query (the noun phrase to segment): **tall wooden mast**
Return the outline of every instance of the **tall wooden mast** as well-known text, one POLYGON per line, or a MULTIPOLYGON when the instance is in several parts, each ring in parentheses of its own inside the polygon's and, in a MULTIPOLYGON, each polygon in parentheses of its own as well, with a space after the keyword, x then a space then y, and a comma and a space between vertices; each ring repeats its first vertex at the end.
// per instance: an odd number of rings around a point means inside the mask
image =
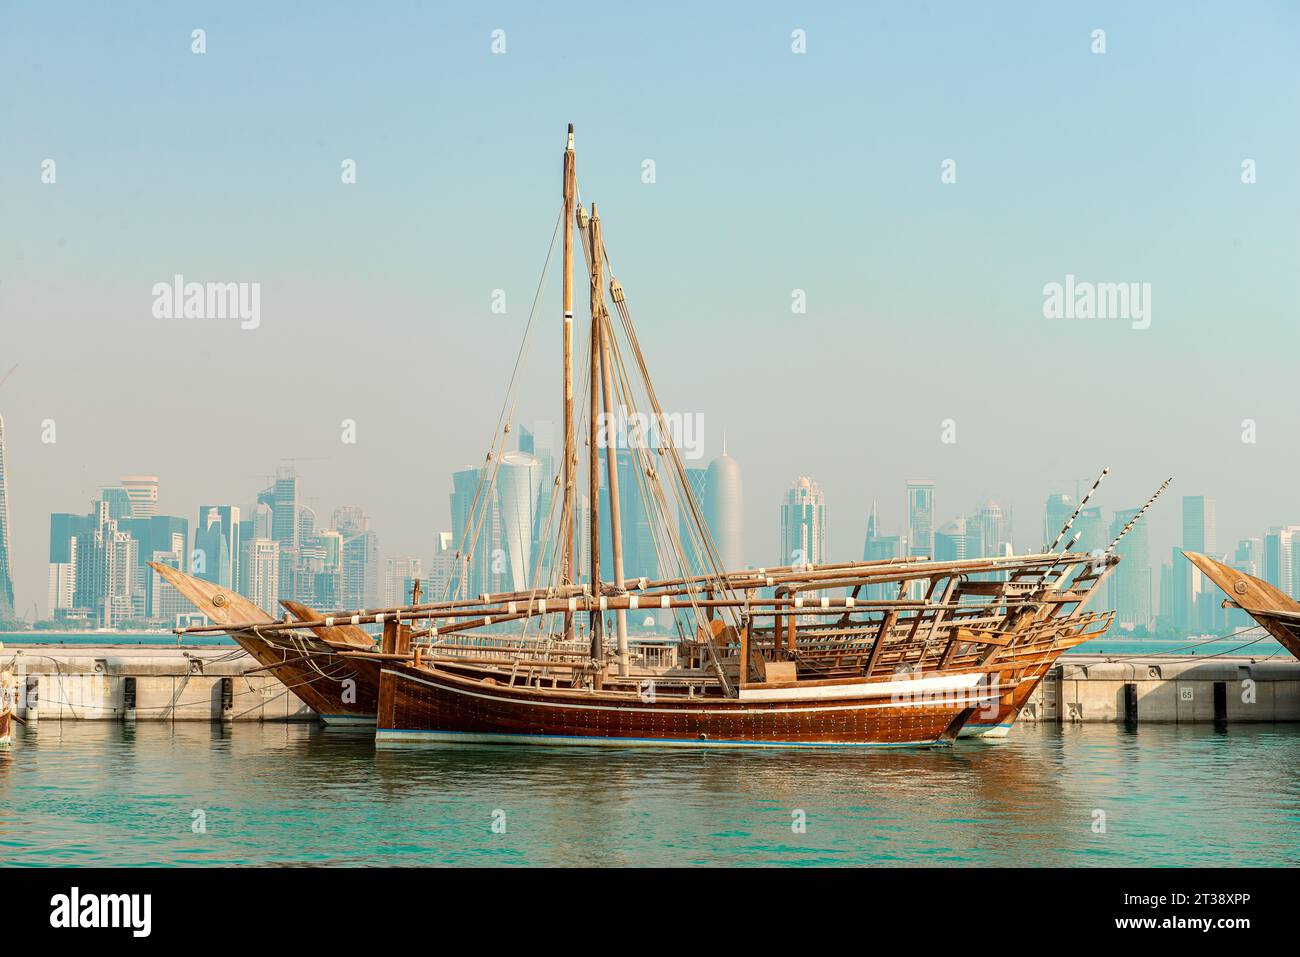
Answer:
MULTIPOLYGON (((592 258, 593 304, 593 321, 599 337, 599 350, 601 357, 601 376, 606 428, 604 434, 610 520, 611 554, 615 587, 621 593, 625 588, 621 526, 621 510, 617 468, 618 464, 616 427, 617 416, 614 403, 612 348, 609 340, 612 333, 603 297, 603 247, 599 217, 593 204, 590 227, 592 258)), ((619 675, 626 675, 628 670, 628 644, 626 611, 620 608, 616 613, 619 668, 619 675)))
MULTIPOLYGON (((563 399, 564 450, 561 493, 563 497, 561 527, 565 540, 562 553, 560 580, 562 584, 571 584, 574 578, 576 537, 574 499, 576 492, 576 447, 574 430, 573 333, 573 289, 574 271, 573 262, 576 174, 573 123, 568 124, 567 142, 563 164, 564 234, 563 245, 563 399)), ((574 629, 573 614, 565 612, 564 621, 565 639, 572 639, 574 629)))
MULTIPOLYGON (((595 602, 590 618, 591 656, 598 661, 603 661, 603 615, 599 607, 601 593, 600 574, 599 489, 599 436, 598 432, 600 399, 600 323, 599 319, 603 301, 600 259, 593 246, 591 273, 590 306, 592 315, 590 349, 589 416, 588 442, 589 446, 589 520, 588 543, 590 558, 590 583, 595 602)), ((590 219, 586 225, 592 238, 598 238, 597 211, 593 202, 590 219)))

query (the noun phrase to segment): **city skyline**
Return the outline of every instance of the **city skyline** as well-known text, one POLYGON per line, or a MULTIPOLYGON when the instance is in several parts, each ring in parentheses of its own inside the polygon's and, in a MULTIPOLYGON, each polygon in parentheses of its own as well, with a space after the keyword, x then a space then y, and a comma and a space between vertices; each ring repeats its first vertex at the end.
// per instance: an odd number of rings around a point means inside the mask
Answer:
MULTIPOLYGON (((1023 547, 1048 495, 1113 468, 1098 505, 1129 509, 1172 474, 1172 493, 1213 495, 1223 543, 1259 536, 1300 516, 1298 426, 1288 362, 1300 341, 1295 315, 1298 185, 1288 173, 1300 135, 1275 117, 1300 113, 1295 8, 1255 4, 1226 35, 1219 18, 1107 6, 1083 14, 1031 6, 823 10, 792 22, 789 9, 760 3, 743 25, 725 11, 684 7, 648 22, 618 9, 595 9, 562 27, 543 10, 500 10, 500 24, 461 11, 405 10, 398 31, 322 8, 307 42, 292 10, 267 9, 254 30, 232 15, 210 21, 206 54, 192 54, 190 12, 86 9, 75 27, 97 41, 33 48, 22 38, 67 31, 56 11, 32 4, 5 9, 0 71, 13 113, 0 135, 0 175, 14 228, 0 239, 0 311, 9 376, 2 389, 15 603, 24 614, 45 595, 47 516, 89 503, 100 482, 122 475, 160 475, 162 511, 195 520, 200 505, 224 500, 264 464, 296 457, 323 502, 366 502, 392 554, 422 555, 447 521, 443 476, 484 456, 556 213, 560 133, 575 122, 583 200, 595 197, 666 409, 701 418, 699 468, 726 444, 745 468, 744 560, 763 564, 782 547, 774 511, 794 475, 813 475, 827 497, 829 556, 856 558, 873 500, 888 530, 905 520, 899 488, 916 475, 936 481, 941 522, 993 498, 1012 516, 1023 547), (175 277, 261 283, 261 322, 156 318, 151 289, 175 277), (1043 316, 1043 288, 1070 278, 1151 283, 1151 324, 1043 316), (418 119, 392 90, 463 90, 424 98, 418 119), (573 43, 591 51, 583 63, 556 63, 546 52, 573 43), (387 52, 357 70, 355 44, 370 38, 387 52), (852 123, 826 90, 846 91, 863 109, 852 123), (1088 48, 1099 19, 1111 42, 1104 56, 1088 48), (114 80, 102 103, 82 95, 107 75, 114 80), (806 31, 807 54, 791 53, 790 30, 806 31), (500 26, 510 52, 493 55, 489 35, 500 26), (448 39, 438 58, 428 57, 428 37, 448 39), (356 161, 356 183, 339 180, 347 160, 356 161), (1233 362, 1253 342, 1248 373, 1233 362), (626 82, 590 84, 601 69, 626 82), (678 68, 659 69, 670 47, 678 68)), ((539 307, 533 353, 549 358, 522 372, 527 418, 559 421, 559 293, 553 276, 539 307)), ((1182 538, 1179 509, 1165 501, 1146 518, 1156 568, 1182 538)))
MULTIPOLYGON (((186 610, 177 597, 156 598, 157 581, 144 582, 132 605, 130 577, 122 584, 122 569, 159 559, 241 592, 278 615, 278 597, 292 597, 327 608, 372 606, 409 600, 413 581, 420 578, 427 600, 459 579, 450 557, 462 536, 455 501, 473 491, 448 475, 448 514, 452 528, 431 534, 428 548, 408 554, 380 548, 363 505, 335 507, 329 528, 316 528, 316 511, 301 503, 296 466, 278 466, 270 484, 255 495, 256 505, 200 505, 191 538, 188 521, 159 509, 161 481, 157 475, 124 475, 119 485, 100 485, 90 515, 50 514, 46 620, 55 606, 86 605, 87 581, 97 576, 102 594, 121 588, 120 609, 105 599, 101 626, 153 617, 156 624, 186 610), (332 568, 339 577, 333 585, 315 573, 332 568)), ((1292 561, 1292 545, 1300 545, 1300 525, 1275 524, 1219 548, 1217 502, 1211 495, 1180 495, 1181 539, 1166 563, 1153 557, 1145 520, 1120 547, 1122 571, 1108 585, 1107 600, 1117 611, 1117 628, 1168 628, 1190 633, 1222 631, 1241 618, 1219 608, 1217 592, 1178 554, 1179 547, 1213 554, 1292 593, 1300 593, 1300 560, 1292 561)), ((934 523, 932 558, 941 561, 1010 552, 1017 543, 1001 506, 992 498, 967 511, 946 512, 936 507, 937 484, 926 479, 906 482, 907 515, 890 536, 875 501, 865 521, 864 559, 923 553, 908 539, 913 529, 934 523)), ((468 594, 529 586, 528 571, 544 532, 540 520, 554 466, 550 448, 538 445, 531 429, 520 428, 519 450, 503 457, 502 473, 521 472, 500 482, 506 493, 495 507, 483 568, 487 568, 494 542, 504 546, 505 562, 487 579, 477 572, 468 594)), ((787 489, 778 521, 784 549, 798 549, 800 563, 838 560, 822 550, 828 528, 825 497, 814 478, 799 475, 787 489)), ((1082 507, 1074 521, 1078 551, 1101 550, 1136 512, 1136 507, 1113 509, 1109 523, 1101 506, 1082 507)), ((1043 537, 1074 512, 1076 491, 1042 496, 1043 537)), ((719 524, 732 504, 708 494, 707 470, 697 468, 691 482, 707 520, 719 524)), ((742 469, 725 451, 712 461, 710 469, 725 461, 730 475, 727 485, 738 500, 744 497, 742 469)), ((658 570, 637 556, 636 535, 632 532, 628 577, 654 577, 658 570)), ((625 534, 636 527, 637 519, 624 513, 625 534)), ((8 477, 0 455, 0 494, 8 477)), ((1016 551, 1034 551, 1037 546, 1022 542, 1016 551)), ((610 575, 609 561, 602 561, 602 578, 610 575)), ((480 471, 465 470, 478 483, 480 471)))

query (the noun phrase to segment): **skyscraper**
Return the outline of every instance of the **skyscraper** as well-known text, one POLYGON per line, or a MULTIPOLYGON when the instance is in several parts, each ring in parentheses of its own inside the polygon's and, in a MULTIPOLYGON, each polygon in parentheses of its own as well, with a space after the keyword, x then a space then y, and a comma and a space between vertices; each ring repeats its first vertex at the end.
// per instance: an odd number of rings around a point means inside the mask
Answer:
POLYGON ((227 588, 237 588, 239 579, 238 566, 242 552, 240 507, 231 505, 202 505, 199 509, 195 533, 194 555, 191 570, 196 576, 227 588), (221 556, 214 552, 218 549, 222 551, 221 556))
POLYGON ((335 510, 335 527, 342 537, 342 604, 347 608, 375 607, 378 603, 380 582, 377 535, 369 529, 369 520, 358 506, 346 506, 335 510))
MULTIPOLYGON (((705 570, 705 563, 702 556, 696 552, 696 536, 692 531, 694 524, 688 507, 682 502, 679 509, 679 537, 684 551, 687 557, 687 573, 693 575, 703 574, 705 570)), ((704 504, 706 497, 708 470, 704 468, 685 468, 686 478, 689 490, 701 517, 704 517, 704 504)))
POLYGON ((279 555, 279 592, 281 596, 299 598, 297 583, 300 539, 298 487, 295 466, 281 466, 277 470, 270 506, 272 510, 272 537, 280 544, 279 555))
MULTIPOLYGON (((886 536, 880 534, 880 527, 877 509, 877 503, 873 502, 872 510, 868 518, 867 530, 864 543, 863 560, 867 562, 901 558, 906 552, 906 541, 902 535, 886 536)), ((865 589, 861 597, 872 600, 877 600, 897 597, 897 586, 879 585, 869 585, 865 589)))
POLYGON ((1003 553, 1002 546, 1011 540, 1003 508, 995 501, 989 500, 979 507, 972 518, 967 520, 966 539, 967 544, 966 557, 996 556, 1003 553))
POLYGON ((1184 496, 1182 500, 1183 528, 1183 545, 1185 549, 1207 554, 1217 552, 1216 512, 1214 499, 1204 496, 1184 496))
MULTIPOLYGON (((459 566, 456 571, 451 597, 473 597, 493 590, 490 584, 491 554, 496 545, 494 537, 497 488, 488 489, 482 467, 467 467, 453 473, 449 504, 453 539, 452 547, 453 557, 459 566)), ((575 580, 586 571, 585 563, 575 570, 575 580)))
POLYGON ((782 550, 777 565, 816 566, 826 562, 826 539, 824 495, 816 482, 806 476, 800 476, 792 482, 781 508, 782 550))
POLYGON ((405 604, 411 601, 413 582, 419 579, 424 590, 422 601, 439 600, 427 592, 427 584, 424 580, 422 559, 412 556, 386 559, 385 565, 382 605, 389 607, 405 604))
POLYGON ((727 454, 724 439, 723 453, 709 464, 705 480, 704 517, 725 570, 736 570, 745 568, 743 520, 743 486, 740 465, 727 454))
POLYGON ((1045 508, 1042 541, 1034 546, 1035 548, 1050 546, 1056 538, 1074 511, 1074 501, 1070 495, 1062 493, 1055 493, 1048 497, 1045 508))
POLYGON ((938 561, 959 561, 968 558, 968 522, 964 516, 959 516, 940 527, 934 534, 935 543, 933 557, 938 561))
POLYGON ((625 578, 630 579, 642 577, 653 579, 658 577, 659 561, 650 518, 651 512, 645 496, 647 482, 642 473, 635 450, 620 447, 617 451, 617 472, 620 492, 621 526, 623 541, 625 578))
POLYGON ((504 590, 516 591, 531 588, 534 560, 534 534, 541 481, 541 462, 533 455, 520 451, 511 451, 502 456, 497 478, 504 549, 505 573, 504 590))
POLYGON ((934 498, 935 482, 928 480, 912 480, 907 483, 907 505, 909 552, 914 556, 935 557, 934 523, 934 498))
MULTIPOLYGON (((1207 632, 1214 629, 1218 613, 1218 589, 1189 562, 1183 559, 1175 564, 1175 622, 1185 631, 1207 632)), ((1215 501, 1211 498, 1202 495, 1182 497, 1182 549, 1212 555, 1217 549, 1215 501)))
POLYGON ((127 495, 131 505, 131 516, 135 518, 145 518, 155 515, 157 511, 159 488, 159 480, 157 476, 141 475, 122 476, 120 483, 127 495))
POLYGON ((1102 510, 1099 506, 1087 506, 1081 510, 1070 533, 1062 542, 1062 546, 1068 543, 1073 534, 1078 534, 1079 538, 1073 550, 1090 553, 1105 549, 1111 539, 1106 536, 1106 527, 1102 510))
MULTIPOLYGON (((1152 593, 1153 579, 1149 549, 1149 527, 1146 522, 1137 522, 1116 548, 1116 554, 1122 559, 1107 583, 1109 604, 1116 612, 1115 622, 1118 627, 1130 630, 1149 630, 1154 623, 1152 612, 1152 593)), ((1117 537, 1123 528, 1139 511, 1135 508, 1116 511, 1109 532, 1111 539, 1117 537)))
POLYGON ((439 601, 446 600, 450 597, 455 578, 454 543, 453 534, 449 531, 439 531, 435 536, 435 548, 429 568, 427 585, 423 591, 429 601, 439 601))
POLYGON ((280 580, 280 543, 272 539, 254 538, 246 544, 245 596, 264 611, 273 616, 278 616, 277 594, 280 580))
POLYGON ((12 577, 10 525, 7 486, 7 464, 5 435, 3 418, 0 416, 0 621, 13 621, 16 617, 12 577))

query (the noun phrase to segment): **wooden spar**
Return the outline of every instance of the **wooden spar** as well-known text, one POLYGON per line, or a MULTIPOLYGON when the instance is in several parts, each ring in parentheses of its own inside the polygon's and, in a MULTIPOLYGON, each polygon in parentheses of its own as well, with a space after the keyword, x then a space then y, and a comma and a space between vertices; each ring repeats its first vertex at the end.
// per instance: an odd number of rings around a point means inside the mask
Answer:
MULTIPOLYGON (((562 512, 560 528, 565 540, 562 550, 560 584, 571 584, 574 576, 575 556, 574 497, 576 489, 576 454, 574 428, 573 337, 573 258, 576 174, 573 124, 569 124, 564 161, 563 319, 563 399, 564 453, 562 475, 562 512)), ((574 628, 573 616, 567 612, 564 616, 564 634, 567 641, 572 639, 574 628)))
MULTIPOLYGON (((335 613, 314 621, 275 622, 263 614, 259 629, 262 634, 341 624, 376 624, 399 615, 409 620, 449 617, 469 617, 483 614, 506 617, 509 603, 517 603, 526 614, 552 614, 565 609, 571 600, 578 611, 595 611, 600 600, 590 593, 571 594, 559 599, 536 590, 485 596, 475 601, 446 603, 335 613)), ((799 608, 802 615, 819 614, 818 602, 810 603, 799 597, 779 600, 733 598, 680 600, 672 597, 684 588, 619 596, 602 596, 608 610, 661 607, 741 607, 747 605, 799 608)), ((905 593, 907 582, 916 577, 933 577, 997 571, 1006 568, 1006 561, 982 560, 962 560, 942 563, 917 563, 917 571, 900 571, 898 567, 871 569, 855 580, 844 576, 836 568, 836 578, 820 580, 820 588, 851 586, 857 583, 897 582, 900 586, 900 595, 905 593)), ((827 599, 827 609, 888 607, 918 607, 927 604, 920 600, 851 600, 842 597, 827 599)), ((1016 561, 1025 569, 1059 564, 1078 564, 1096 560, 1086 554, 1057 554, 1019 557, 1016 561)), ((226 631, 228 625, 216 624, 176 629, 178 635, 226 631)), ((813 574, 791 575, 791 581, 812 581, 813 574)), ((968 583, 971 595, 979 592, 981 583, 968 583)), ((760 587, 761 576, 754 581, 754 587, 760 587)), ((1026 599, 1027 604, 1037 604, 1037 600, 1026 599)), ((1008 608, 1019 603, 1010 601, 1008 608)))
MULTIPOLYGON (((600 356, 601 379, 605 420, 604 438, 610 518, 611 556, 616 590, 621 593, 625 589, 620 497, 617 469, 617 440, 614 423, 616 419, 613 395, 613 366, 611 345, 609 341, 612 331, 607 319, 603 295, 603 248, 599 216, 593 203, 589 229, 593 253, 592 266, 593 313, 594 333, 598 338, 597 352, 600 356), (599 301, 595 298, 599 289, 599 301)), ((628 668, 628 641, 626 611, 621 609, 616 612, 619 675, 626 675, 628 668)))
MULTIPOLYGON (((1057 565, 1090 562, 1096 559, 1084 554, 1041 553, 1027 555, 935 562, 923 558, 891 559, 818 565, 814 570, 796 571, 790 566, 727 572, 721 577, 730 589, 771 587, 778 583, 815 583, 808 586, 823 589, 902 580, 911 577, 927 577, 937 574, 968 574, 1006 571, 1009 565, 1016 567, 1018 575, 1036 568, 1054 570, 1057 565), (837 572, 833 579, 826 575, 831 571, 837 572)), ((496 603, 511 601, 526 602, 540 598, 574 598, 585 602, 593 594, 584 587, 572 586, 554 593, 548 590, 530 589, 496 593, 487 596, 419 604, 324 612, 335 619, 350 619, 352 615, 367 616, 400 614, 410 617, 437 617, 446 611, 461 608, 482 609, 485 597, 496 603)), ((658 598, 663 594, 679 594, 694 591, 689 585, 719 580, 716 576, 695 576, 686 578, 647 580, 633 580, 626 589, 658 598)), ((179 634, 225 631, 221 624, 174 629, 179 634)), ((967 582, 963 590, 975 595, 984 584, 967 582)))
MULTIPOLYGON (((588 441, 589 445, 589 497, 588 510, 589 522, 588 543, 590 558, 590 583, 592 595, 600 595, 599 468, 599 442, 598 431, 600 398, 599 377, 599 320, 600 304, 603 300, 603 291, 599 278, 599 262, 594 260, 591 275, 590 299, 592 316, 590 346, 589 415, 588 441)), ((599 608, 594 608, 589 619, 591 657, 598 661, 603 661, 603 614, 599 608)), ((593 202, 591 218, 596 216, 596 208, 593 202)))

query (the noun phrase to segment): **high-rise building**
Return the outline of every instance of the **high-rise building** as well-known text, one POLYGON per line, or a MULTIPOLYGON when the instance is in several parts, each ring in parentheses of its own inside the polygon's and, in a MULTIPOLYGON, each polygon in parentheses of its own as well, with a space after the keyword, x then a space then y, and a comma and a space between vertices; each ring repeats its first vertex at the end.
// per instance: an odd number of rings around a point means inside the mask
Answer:
POLYGON ((1004 511, 996 501, 990 500, 979 507, 972 517, 968 518, 966 524, 966 557, 1000 556, 1003 552, 1003 545, 1010 542, 1010 534, 1004 511))
POLYGON ((300 598, 297 581, 300 543, 300 519, 297 476, 295 466, 282 466, 277 469, 270 505, 272 512, 272 537, 280 544, 279 557, 279 592, 282 597, 300 598))
POLYGON ((909 552, 916 557, 935 557, 935 542, 934 538, 935 522, 934 494, 935 483, 929 480, 912 480, 907 482, 907 504, 909 552))
MULTIPOLYGON (((450 508, 453 539, 453 555, 458 565, 452 597, 472 597, 497 590, 492 587, 492 552, 499 547, 497 506, 498 489, 488 487, 482 467, 470 467, 453 472, 450 508)), ((586 568, 584 563, 575 572, 575 579, 584 573, 586 568)), ((504 572, 504 561, 497 564, 504 572)))
POLYGON ((1054 493, 1047 498, 1044 514, 1043 535, 1041 545, 1044 549, 1053 543, 1074 511, 1074 500, 1070 495, 1062 493, 1054 493))
MULTIPOLYGON (((1138 521, 1115 549, 1121 560, 1107 582, 1109 606, 1116 610, 1116 626, 1128 630, 1149 630, 1154 624, 1152 609, 1152 573, 1149 549, 1148 524, 1138 521)), ((1111 539, 1117 537, 1125 525, 1136 516, 1139 510, 1135 508, 1116 511, 1109 530, 1111 539)))
POLYGON ((1184 549, 1206 554, 1217 552, 1216 512, 1214 499, 1204 496, 1183 496, 1182 501, 1183 531, 1182 542, 1184 549))
MULTIPOLYGON (((1195 566, 1180 557, 1175 559, 1174 600, 1175 604, 1173 622, 1184 631, 1205 633, 1214 630, 1220 617, 1218 613, 1218 590, 1195 566)), ((1182 549, 1209 555, 1217 551, 1215 501, 1207 496, 1182 496, 1182 549)))
POLYGON ((714 542, 724 570, 731 571, 746 568, 744 554, 743 484, 740 466, 727 452, 724 439, 723 452, 708 465, 705 481, 704 518, 714 542))
POLYGON ((654 579, 658 577, 659 561, 651 523, 651 510, 646 498, 647 482, 638 463, 638 458, 634 450, 627 448, 618 448, 616 457, 619 488, 625 579, 643 578, 654 579))
POLYGON ((252 538, 273 540, 273 512, 271 506, 260 500, 253 510, 252 517, 252 538))
POLYGON ((1087 506, 1080 511, 1070 534, 1063 540, 1062 545, 1067 544, 1074 533, 1079 536, 1078 541, 1071 551, 1091 553, 1104 550, 1110 541, 1106 534, 1107 529, 1102 510, 1099 506, 1087 506))
POLYGON ((76 600, 78 536, 86 536, 93 530, 94 522, 91 515, 78 515, 67 513, 55 513, 50 516, 50 531, 47 606, 47 616, 51 618, 86 617, 86 613, 73 616, 73 609, 77 607, 76 600))
POLYGON ((534 526, 532 532, 532 549, 535 561, 540 565, 534 572, 534 577, 539 581, 550 580, 550 563, 555 557, 554 550, 543 543, 550 543, 558 533, 560 517, 557 499, 558 492, 555 459, 552 449, 554 430, 552 423, 542 422, 533 430, 520 427, 519 452, 533 456, 539 463, 538 486, 534 508, 534 526))
POLYGON ((538 505, 541 482, 541 462, 530 454, 518 450, 504 453, 498 468, 497 482, 501 529, 504 549, 504 590, 515 591, 527 589, 533 585, 535 549, 534 533, 537 526, 535 511, 538 505))
POLYGON ((146 518, 157 514, 159 488, 159 476, 140 475, 122 476, 120 483, 130 502, 131 518, 146 518))
POLYGON ((968 522, 964 516, 959 516, 940 527, 934 534, 935 543, 933 556, 936 561, 959 561, 968 558, 968 522))
POLYGON ((164 561, 185 572, 189 529, 188 520, 179 517, 154 514, 148 517, 122 519, 117 523, 119 531, 128 535, 137 542, 136 558, 138 565, 133 574, 133 599, 134 617, 157 623, 174 623, 174 615, 160 615, 155 613, 153 583, 161 580, 147 568, 149 562, 164 561))
POLYGON ((87 610, 87 618, 98 628, 114 628, 126 621, 143 618, 145 613, 145 585, 140 581, 139 542, 127 532, 121 530, 115 517, 112 495, 94 502, 93 525, 86 532, 77 534, 75 547, 76 561, 73 605, 87 610))
MULTIPOLYGON (((382 603, 386 608, 405 604, 411 601, 413 582, 420 579, 422 589, 426 588, 423 573, 423 563, 420 558, 411 556, 387 559, 385 563, 382 603)), ((425 591, 425 600, 438 600, 433 598, 425 591)))
POLYGON ((817 566, 826 562, 826 536, 824 495, 817 483, 807 476, 799 476, 791 484, 781 508, 782 551, 777 565, 817 566))
POLYGON ((280 543, 274 539, 264 538, 254 538, 245 543, 245 583, 246 587, 245 596, 269 615, 278 616, 279 608, 277 603, 280 578, 280 543))
POLYGON ((226 588, 238 589, 238 566, 242 552, 240 507, 232 505, 204 505, 199 508, 191 566, 192 573, 198 577, 226 588))
POLYGON ((435 549, 429 566, 428 579, 424 592, 429 601, 439 601, 448 599, 454 586, 456 567, 454 559, 454 541, 452 531, 441 531, 435 534, 435 549))
POLYGON ((336 530, 342 535, 342 605, 351 609, 377 606, 380 595, 380 574, 378 552, 379 545, 377 536, 369 527, 369 520, 358 506, 346 506, 335 511, 336 530))
MULTIPOLYGON (((707 565, 703 553, 703 547, 699 540, 699 533, 695 531, 695 522, 686 503, 682 502, 679 509, 678 536, 687 559, 687 574, 698 575, 704 574, 707 565)), ((706 497, 708 469, 704 468, 685 468, 687 485, 701 521, 704 521, 704 504, 706 497)))
MULTIPOLYGON (((907 553, 906 539, 902 535, 887 536, 881 535, 877 507, 877 503, 873 502, 872 510, 868 518, 867 530, 864 543, 863 560, 869 562, 901 558, 907 553)), ((862 597, 871 600, 893 599, 897 597, 897 586, 881 585, 869 585, 864 589, 862 597)))
POLYGON ((8 496, 7 457, 3 417, 0 417, 0 622, 11 621, 17 618, 14 602, 8 496))

